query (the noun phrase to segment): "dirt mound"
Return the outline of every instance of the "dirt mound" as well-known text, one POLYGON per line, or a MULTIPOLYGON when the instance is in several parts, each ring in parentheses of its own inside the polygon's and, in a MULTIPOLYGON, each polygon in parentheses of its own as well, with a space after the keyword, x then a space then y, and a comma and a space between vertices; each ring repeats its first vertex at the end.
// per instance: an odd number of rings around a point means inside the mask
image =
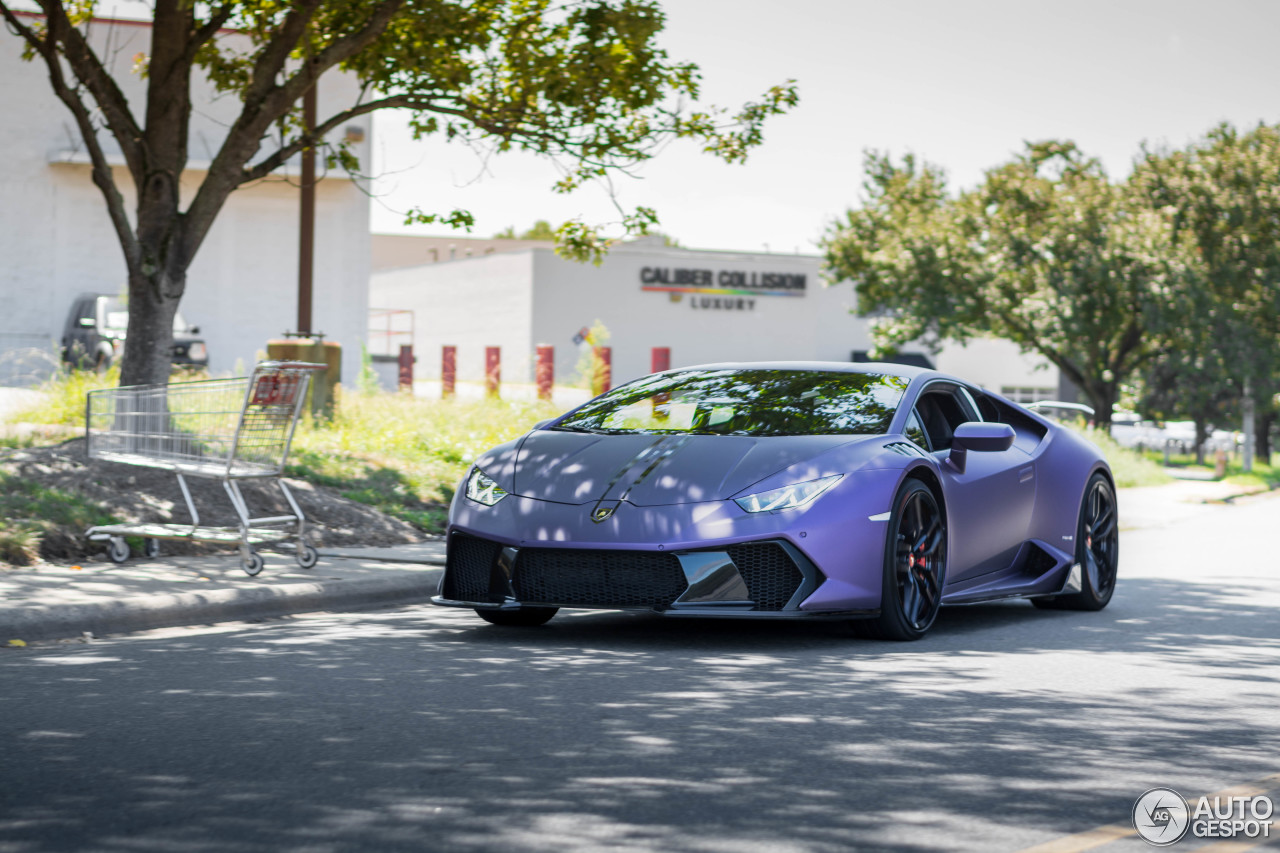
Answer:
MULTIPOLYGON (((190 518, 176 476, 168 471, 87 459, 83 437, 54 446, 8 451, 0 455, 0 470, 29 482, 77 494, 100 505, 122 522, 190 522, 190 518)), ((382 546, 420 542, 431 537, 409 524, 330 491, 302 481, 285 479, 306 518, 310 541, 317 546, 382 546)), ((235 526, 238 520, 220 480, 186 477, 202 525, 235 526)), ((103 556, 103 544, 86 541, 83 529, 56 529, 45 533, 40 555, 47 560, 70 560, 103 556)), ((280 515, 292 512, 278 486, 269 481, 240 480, 240 486, 252 516, 280 515)), ((228 548, 194 543, 167 541, 163 543, 164 554, 226 553, 228 548)))

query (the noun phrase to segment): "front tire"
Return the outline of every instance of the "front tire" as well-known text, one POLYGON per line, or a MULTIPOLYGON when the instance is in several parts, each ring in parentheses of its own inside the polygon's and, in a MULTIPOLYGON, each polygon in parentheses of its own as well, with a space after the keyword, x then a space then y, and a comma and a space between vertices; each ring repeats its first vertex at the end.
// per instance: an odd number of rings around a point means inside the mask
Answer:
POLYGON ((512 627, 536 627, 544 624, 553 618, 558 611, 557 607, 522 607, 517 610, 498 610, 475 608, 476 612, 482 619, 491 624, 512 627))
POLYGON ((1091 477, 1085 489, 1077 524, 1075 559, 1081 569, 1081 591, 1074 593, 1032 599, 1033 604, 1042 609, 1064 609, 1086 611, 1098 611, 1107 606, 1114 592, 1118 571, 1118 510, 1115 493, 1106 477, 1100 471, 1091 477))
POLYGON ((854 633, 867 638, 906 641, 918 640, 925 635, 935 620, 941 604, 941 593, 945 579, 947 540, 945 516, 931 489, 919 480, 909 479, 899 488, 889 522, 884 560, 881 612, 878 618, 853 622, 854 633))

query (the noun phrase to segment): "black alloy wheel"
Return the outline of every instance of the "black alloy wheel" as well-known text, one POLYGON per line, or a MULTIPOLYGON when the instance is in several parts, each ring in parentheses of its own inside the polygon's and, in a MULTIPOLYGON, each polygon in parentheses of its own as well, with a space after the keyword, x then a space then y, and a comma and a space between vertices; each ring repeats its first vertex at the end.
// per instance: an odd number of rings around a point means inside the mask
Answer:
POLYGON ((1084 491, 1077 527, 1075 556, 1080 568, 1081 588, 1079 592, 1034 599, 1033 603, 1040 608, 1097 611, 1107 606, 1114 592, 1118 573, 1118 509, 1115 493, 1106 477, 1101 473, 1095 473, 1090 479, 1084 491))
POLYGON ((947 539, 945 517, 931 489, 919 480, 908 479, 899 490, 890 519, 886 546, 881 611, 879 618, 854 621, 853 626, 856 633, 869 638, 908 641, 922 638, 935 620, 941 604, 943 584, 945 580, 947 539))
POLYGON ((513 610, 499 610, 479 608, 475 608, 476 613, 485 621, 495 625, 514 627, 534 627, 542 625, 549 621, 558 611, 558 607, 545 607, 528 606, 513 610))

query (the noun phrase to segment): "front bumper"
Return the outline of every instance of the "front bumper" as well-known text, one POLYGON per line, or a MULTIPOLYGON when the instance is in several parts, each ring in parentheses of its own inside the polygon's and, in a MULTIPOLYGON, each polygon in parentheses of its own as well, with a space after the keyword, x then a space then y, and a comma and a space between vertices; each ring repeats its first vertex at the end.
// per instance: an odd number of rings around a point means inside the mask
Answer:
POLYGON ((591 505, 566 505, 509 495, 493 507, 484 507, 458 495, 452 508, 447 566, 435 604, 484 609, 511 609, 526 605, 598 609, 635 609, 672 615, 777 618, 875 615, 879 610, 886 524, 869 518, 885 513, 897 484, 897 471, 873 471, 847 477, 826 495, 808 506, 774 513, 747 513, 729 500, 647 507, 621 502, 610 517, 598 523, 590 518, 591 505))
POLYGON ((800 610, 800 605, 826 580, 821 571, 793 544, 775 540, 744 543, 720 549, 678 552, 545 548, 518 548, 456 532, 450 536, 450 557, 434 604, 491 609, 511 609, 526 605, 597 609, 643 610, 673 615, 724 616, 737 615, 778 617, 816 614, 800 610))

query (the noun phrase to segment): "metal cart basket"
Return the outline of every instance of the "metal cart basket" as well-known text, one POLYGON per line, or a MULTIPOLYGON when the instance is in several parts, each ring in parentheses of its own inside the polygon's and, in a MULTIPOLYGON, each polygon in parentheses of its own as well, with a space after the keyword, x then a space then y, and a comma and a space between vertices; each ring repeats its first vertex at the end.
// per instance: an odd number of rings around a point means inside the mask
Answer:
POLYGON ((305 540, 305 516, 281 476, 313 371, 325 369, 324 365, 295 362, 261 362, 250 376, 156 385, 127 386, 88 392, 86 416, 87 451, 89 458, 174 471, 191 516, 190 524, 167 523, 94 526, 86 534, 91 540, 108 542, 108 556, 117 564, 129 557, 128 535, 146 537, 147 556, 159 554, 157 540, 184 540, 237 545, 243 570, 252 577, 260 572, 265 562, 254 545, 295 541, 297 562, 305 570, 315 565, 319 555, 305 540), (220 479, 240 522, 237 527, 202 526, 186 480, 186 476, 220 479), (238 484, 239 479, 274 479, 293 514, 252 518, 238 484))

